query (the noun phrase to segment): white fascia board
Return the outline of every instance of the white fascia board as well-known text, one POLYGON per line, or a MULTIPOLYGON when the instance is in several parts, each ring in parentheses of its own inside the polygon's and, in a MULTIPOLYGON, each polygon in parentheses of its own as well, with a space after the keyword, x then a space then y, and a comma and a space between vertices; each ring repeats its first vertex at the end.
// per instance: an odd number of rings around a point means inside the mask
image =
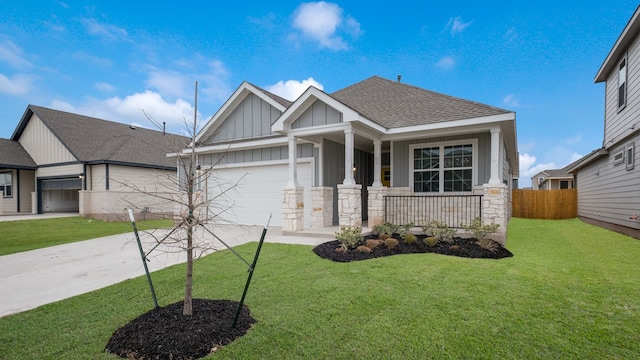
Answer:
POLYGON ((351 128, 351 123, 336 123, 338 124, 333 124, 310 127, 292 129, 288 131, 288 134, 297 137, 313 135, 324 134, 332 132, 343 132, 343 131, 351 128))
MULTIPOLYGON (((278 146, 288 145, 288 138, 283 136, 284 137, 273 138, 261 140, 246 141, 240 142, 206 146, 196 148, 195 152, 198 154, 215 153, 230 151, 244 150, 253 149, 266 148, 278 146)), ((191 149, 186 149, 179 155, 190 154, 191 149)), ((303 139, 298 139, 298 143, 302 144, 309 142, 303 139)))
POLYGON ((280 117, 272 126, 272 131, 277 132, 287 132, 291 130, 290 125, 295 120, 317 100, 321 101, 335 109, 342 114, 344 122, 348 122, 357 121, 364 122, 368 120, 361 117, 356 111, 334 99, 324 92, 312 86, 310 86, 280 117))
POLYGON ((637 32, 640 27, 640 23, 638 19, 640 12, 640 6, 638 6, 631 18, 628 22, 604 61, 597 73, 594 79, 595 83, 606 81, 607 75, 613 70, 622 54, 626 51, 626 49, 635 37, 637 37, 637 32))
POLYGON ((431 124, 410 126, 406 127, 390 129, 386 131, 386 135, 383 140, 396 139, 406 136, 407 133, 423 132, 427 131, 430 132, 441 130, 449 131, 454 128, 461 128, 465 131, 474 126, 489 129, 491 125, 496 126, 495 123, 512 120, 515 121, 515 114, 512 112, 503 114, 481 117, 431 124))
POLYGON ((249 83, 244 81, 221 107, 211 118, 201 130, 196 137, 196 142, 206 135, 215 131, 227 117, 246 97, 251 92, 280 111, 283 112, 287 109, 282 105, 267 95, 262 91, 249 83))

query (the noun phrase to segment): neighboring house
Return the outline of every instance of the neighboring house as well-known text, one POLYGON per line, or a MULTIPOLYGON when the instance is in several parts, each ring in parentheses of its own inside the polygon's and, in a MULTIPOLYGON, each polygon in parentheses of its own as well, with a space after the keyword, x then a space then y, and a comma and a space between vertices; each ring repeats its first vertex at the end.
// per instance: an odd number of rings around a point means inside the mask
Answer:
POLYGON ((566 171, 574 164, 571 164, 561 169, 545 170, 535 175, 531 178, 533 190, 547 190, 570 189, 574 189, 574 178, 573 174, 570 174, 566 171))
POLYGON ((635 165, 640 144, 640 9, 639 6, 627 24, 595 76, 595 83, 605 82, 604 131, 603 146, 584 157, 569 170, 576 178, 578 197, 578 217, 609 227, 623 226, 627 229, 640 230, 640 167, 635 165))
POLYGON ((0 213, 7 214, 24 213, 77 212, 86 217, 109 220, 123 219, 125 208, 131 208, 145 213, 144 217, 173 215, 174 205, 139 192, 173 191, 177 188, 175 178, 177 166, 175 158, 168 158, 166 154, 184 147, 187 142, 186 138, 161 132, 50 109, 29 105, 10 139, 0 139, 0 189, 5 190, 0 202, 0 213), (172 187, 165 189, 159 186, 162 181, 172 187))
POLYGON ((264 224, 269 213, 273 213, 272 224, 281 226, 286 233, 310 227, 361 225, 365 219, 370 227, 389 219, 410 219, 418 223, 439 219, 454 227, 461 225, 457 215, 482 215, 485 221, 499 223, 504 233, 510 217, 510 191, 514 180, 518 175, 518 157, 516 136, 515 113, 475 102, 461 99, 375 76, 330 94, 311 86, 293 103, 244 81, 196 136, 197 164, 206 170, 213 167, 215 176, 205 189, 210 200, 221 193, 227 184, 240 183, 228 193, 228 203, 223 205, 218 197, 215 206, 230 207, 227 220, 245 224, 264 224), (477 196, 469 201, 470 195, 484 195, 483 201, 477 196), (389 194, 404 198, 386 198, 389 194), (399 218, 390 215, 407 215, 399 218))

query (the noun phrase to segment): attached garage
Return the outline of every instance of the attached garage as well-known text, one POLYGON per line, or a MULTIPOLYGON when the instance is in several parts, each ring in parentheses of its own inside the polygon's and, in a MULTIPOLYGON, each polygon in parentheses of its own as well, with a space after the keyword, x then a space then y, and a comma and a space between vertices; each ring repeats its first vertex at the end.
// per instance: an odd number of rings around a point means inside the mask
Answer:
MULTIPOLYGON (((274 162, 270 161, 262 163, 240 164, 214 170, 208 180, 207 192, 210 206, 210 215, 220 213, 220 217, 226 221, 247 225, 265 225, 269 213, 273 214, 270 224, 272 226, 282 226, 282 189, 288 182, 288 163, 281 161, 274 162)), ((311 203, 310 189, 312 185, 313 173, 312 159, 300 159, 297 169, 298 184, 304 187, 304 203, 307 205, 304 210, 304 219, 305 227, 310 227, 311 203)))
POLYGON ((60 179, 38 179, 38 191, 39 213, 56 212, 79 212, 79 190, 81 190, 81 180, 77 177, 72 178, 60 179))

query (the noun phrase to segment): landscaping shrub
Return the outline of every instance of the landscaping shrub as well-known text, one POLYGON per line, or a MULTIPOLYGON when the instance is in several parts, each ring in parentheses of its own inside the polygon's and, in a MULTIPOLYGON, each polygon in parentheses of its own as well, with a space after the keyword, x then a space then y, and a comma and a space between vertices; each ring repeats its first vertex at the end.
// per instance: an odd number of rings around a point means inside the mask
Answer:
POLYGON ((340 241, 342 247, 349 249, 356 247, 356 245, 364 239, 362 233, 362 227, 358 226, 357 227, 347 226, 340 227, 340 231, 335 233, 337 241, 340 241))
POLYGON ((447 224, 441 221, 434 220, 430 221, 428 225, 422 228, 424 233, 428 236, 432 236, 437 238, 439 242, 440 241, 451 243, 453 242, 453 238, 457 230, 449 228, 447 224))

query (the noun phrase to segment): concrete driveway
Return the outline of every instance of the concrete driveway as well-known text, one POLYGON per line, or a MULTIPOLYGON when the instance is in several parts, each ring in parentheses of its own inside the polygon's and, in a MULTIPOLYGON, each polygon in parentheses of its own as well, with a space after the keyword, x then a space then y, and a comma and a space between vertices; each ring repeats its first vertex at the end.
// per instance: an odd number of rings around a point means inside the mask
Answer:
MULTIPOLYGON (((98 289, 132 278, 145 275, 134 233, 125 234, 110 236, 3 256, 0 257, 0 318, 98 289)), ((235 246, 248 242, 259 241, 263 227, 227 226, 215 229, 215 234, 230 246, 235 246)), ((150 255, 148 265, 151 272, 186 261, 186 255, 172 246, 162 245, 150 255)), ((283 236, 279 227, 269 228, 265 241, 282 243, 315 245, 328 241, 331 236, 331 230, 325 234, 302 234, 298 236, 283 236)), ((205 231, 200 230, 198 237, 215 245, 209 252, 227 248, 205 231)), ((154 238, 147 234, 140 232, 145 252, 151 249, 156 243, 154 238)), ((156 229, 154 236, 161 238, 169 231, 156 229)))

